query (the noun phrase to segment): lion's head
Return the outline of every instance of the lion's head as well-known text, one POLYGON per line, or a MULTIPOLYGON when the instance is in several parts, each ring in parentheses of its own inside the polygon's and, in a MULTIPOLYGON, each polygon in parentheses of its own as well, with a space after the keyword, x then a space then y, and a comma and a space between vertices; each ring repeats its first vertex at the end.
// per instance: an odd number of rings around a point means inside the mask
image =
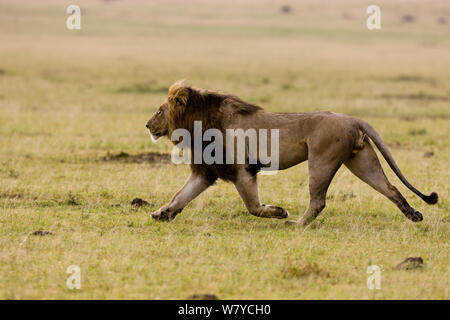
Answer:
POLYGON ((175 119, 183 116, 189 96, 190 87, 183 81, 177 81, 169 88, 168 95, 164 102, 159 107, 152 117, 147 121, 146 126, 149 130, 152 138, 155 141, 161 137, 165 136, 169 136, 176 127, 174 121, 175 119))
POLYGON ((224 119, 232 119, 234 115, 249 115, 261 110, 259 107, 243 101, 237 97, 227 94, 214 91, 196 88, 192 87, 182 80, 176 82, 170 86, 167 97, 147 123, 146 126, 149 130, 153 140, 156 140, 163 136, 170 137, 174 130, 180 128, 186 129, 192 133, 194 121, 201 121, 204 129, 213 128, 222 130, 224 127, 224 119))
POLYGON ((153 141, 155 141, 161 137, 168 135, 168 106, 167 102, 162 103, 157 110, 147 122, 146 125, 149 131, 153 141))

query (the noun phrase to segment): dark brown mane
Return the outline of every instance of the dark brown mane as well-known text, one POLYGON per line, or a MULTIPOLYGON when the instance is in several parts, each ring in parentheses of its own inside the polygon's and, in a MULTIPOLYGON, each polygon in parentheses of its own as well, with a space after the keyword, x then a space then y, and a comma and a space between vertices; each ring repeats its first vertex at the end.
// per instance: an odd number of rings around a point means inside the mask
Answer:
POLYGON ((222 104, 229 104, 233 106, 233 112, 238 114, 247 115, 255 113, 255 112, 263 110, 262 108, 258 106, 244 101, 238 97, 233 95, 214 91, 208 90, 203 90, 199 93, 207 100, 213 100, 218 101, 222 104))
POLYGON ((203 129, 216 128, 222 131, 223 115, 232 116, 233 114, 246 115, 250 115, 262 110, 262 108, 253 104, 248 103, 233 95, 228 94, 215 91, 195 88, 182 82, 177 82, 170 87, 168 97, 171 126, 171 131, 177 128, 184 128, 192 133, 194 121, 202 121, 203 129))

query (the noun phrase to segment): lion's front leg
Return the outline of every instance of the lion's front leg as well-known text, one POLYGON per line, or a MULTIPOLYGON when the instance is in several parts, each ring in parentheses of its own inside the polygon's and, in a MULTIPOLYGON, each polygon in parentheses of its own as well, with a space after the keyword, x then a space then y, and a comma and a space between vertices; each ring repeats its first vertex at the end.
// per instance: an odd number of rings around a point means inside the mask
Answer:
POLYGON ((257 177, 243 169, 238 174, 235 183, 234 182, 236 188, 244 202, 248 210, 251 214, 259 217, 270 218, 276 218, 280 219, 287 218, 289 215, 288 211, 281 207, 272 205, 266 205, 261 203, 259 197, 257 182, 257 177))
POLYGON ((191 174, 182 188, 175 194, 170 203, 162 207, 158 210, 152 213, 151 217, 156 220, 171 221, 175 218, 177 214, 181 212, 186 205, 212 184, 212 182, 205 177, 197 174, 191 173, 191 174))

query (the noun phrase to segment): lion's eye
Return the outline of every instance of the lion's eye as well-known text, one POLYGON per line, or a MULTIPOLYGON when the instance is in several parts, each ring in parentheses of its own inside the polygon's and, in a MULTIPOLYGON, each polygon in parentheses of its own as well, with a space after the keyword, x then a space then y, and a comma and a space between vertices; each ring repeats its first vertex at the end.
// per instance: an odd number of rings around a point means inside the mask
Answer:
POLYGON ((162 112, 162 110, 158 110, 157 113, 157 115, 160 115, 162 112))

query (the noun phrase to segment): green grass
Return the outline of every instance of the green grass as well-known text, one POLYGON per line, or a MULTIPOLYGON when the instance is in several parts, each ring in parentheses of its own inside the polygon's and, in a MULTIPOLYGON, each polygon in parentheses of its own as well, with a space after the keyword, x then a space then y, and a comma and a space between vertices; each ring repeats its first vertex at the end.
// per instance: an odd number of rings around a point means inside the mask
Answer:
MULTIPOLYGON (((232 5, 215 2, 175 3, 132 1, 104 2, 82 1, 82 31, 65 30, 65 5, 57 1, 0 1, 0 284, 0 299, 123 299, 182 299, 196 293, 212 293, 223 299, 449 299, 449 243, 450 77, 450 32, 447 25, 436 22, 440 16, 449 16, 450 6, 444 1, 395 5, 382 0, 382 31, 368 31, 365 27, 366 2, 348 1, 331 5, 316 1, 292 3, 292 15, 279 14, 280 3, 268 1, 256 7, 244 2, 232 5), (164 97, 167 87, 177 79, 187 79, 192 85, 231 92, 270 111, 302 111, 327 110, 354 115, 370 122, 381 134, 407 178, 423 192, 438 191, 441 199, 436 206, 428 206, 406 189, 383 162, 387 175, 413 206, 424 214, 424 221, 414 225, 391 203, 342 167, 330 187, 326 209, 308 229, 301 231, 285 227, 284 221, 259 219, 248 214, 233 185, 219 182, 190 204, 172 223, 151 222, 149 214, 167 202, 188 176, 189 168, 168 163, 138 163, 103 160, 104 155, 125 152, 132 155, 147 152, 169 153, 172 147, 168 140, 152 144, 144 125, 164 97), (373 264, 382 267, 382 290, 368 291, 366 267, 373 264), (82 290, 66 289, 66 268, 71 265, 81 266, 82 290), (396 271, 394 266, 410 256, 421 256, 426 264, 422 269, 396 271), (137 196, 149 201, 150 206, 135 210, 129 203, 137 196), (400 20, 405 13, 417 16, 417 21, 407 25, 400 20), (26 237, 35 230, 49 230, 55 235, 26 237), (434 152, 434 157, 424 157, 425 152, 434 152)), ((308 201, 307 167, 305 163, 276 175, 260 177, 260 196, 264 202, 284 206, 296 219, 305 211, 308 201)))

